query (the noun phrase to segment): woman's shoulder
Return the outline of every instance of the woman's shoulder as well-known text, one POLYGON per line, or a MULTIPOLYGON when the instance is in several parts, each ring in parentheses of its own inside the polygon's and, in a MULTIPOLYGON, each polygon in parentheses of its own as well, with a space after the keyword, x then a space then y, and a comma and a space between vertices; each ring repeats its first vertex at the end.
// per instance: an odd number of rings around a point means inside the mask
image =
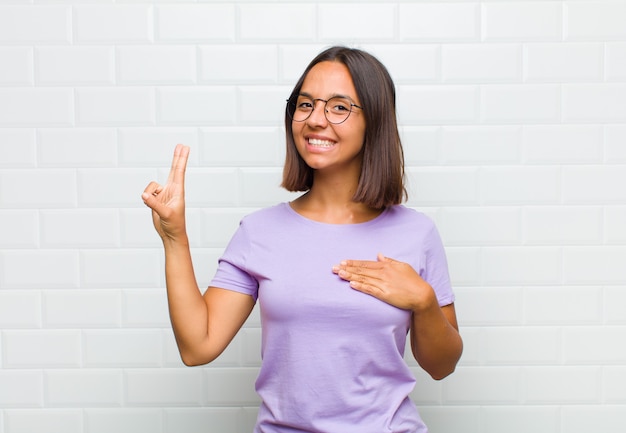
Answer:
POLYGON ((273 224, 284 222, 285 219, 289 217, 289 213, 287 208, 288 204, 283 202, 275 205, 258 209, 244 216, 241 221, 242 224, 254 226, 266 226, 270 224, 275 225, 273 224))
POLYGON ((434 220, 426 214, 416 209, 401 204, 392 206, 387 209, 387 213, 390 219, 408 224, 415 224, 427 229, 432 229, 435 225, 434 220))

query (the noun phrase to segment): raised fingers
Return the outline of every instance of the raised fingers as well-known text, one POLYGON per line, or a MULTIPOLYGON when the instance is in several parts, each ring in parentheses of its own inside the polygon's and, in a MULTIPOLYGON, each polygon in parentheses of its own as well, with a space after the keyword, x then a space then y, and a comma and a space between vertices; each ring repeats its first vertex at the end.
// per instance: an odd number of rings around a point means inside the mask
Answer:
POLYGON ((184 178, 189 155, 190 149, 189 147, 181 144, 177 144, 175 148, 170 171, 168 178, 168 183, 173 183, 184 184, 184 178))

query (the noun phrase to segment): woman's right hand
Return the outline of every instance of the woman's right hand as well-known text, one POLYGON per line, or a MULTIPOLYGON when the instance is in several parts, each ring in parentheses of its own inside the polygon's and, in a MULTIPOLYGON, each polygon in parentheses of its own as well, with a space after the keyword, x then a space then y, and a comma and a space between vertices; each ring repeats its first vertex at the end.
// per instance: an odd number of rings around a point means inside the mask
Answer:
POLYGON ((184 189, 185 173, 190 148, 179 143, 175 149, 170 172, 165 185, 161 185, 157 182, 153 181, 147 186, 142 194, 142 198, 144 202, 152 211, 153 224, 157 232, 164 242, 169 241, 186 240, 185 213, 184 189))

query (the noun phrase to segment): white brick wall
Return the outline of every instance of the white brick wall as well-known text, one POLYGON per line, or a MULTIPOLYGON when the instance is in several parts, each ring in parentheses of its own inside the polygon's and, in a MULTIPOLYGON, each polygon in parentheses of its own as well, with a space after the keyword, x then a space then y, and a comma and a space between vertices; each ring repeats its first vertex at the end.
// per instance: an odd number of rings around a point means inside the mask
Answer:
POLYGON ((190 369, 181 364, 168 322, 161 247, 139 195, 149 180, 166 178, 173 146, 180 141, 192 147, 188 179, 189 226, 199 287, 207 286, 219 256, 243 214, 294 197, 278 188, 284 151, 282 120, 284 99, 306 64, 322 47, 339 42, 373 51, 389 68, 396 82, 411 194, 409 204, 435 218, 446 243, 466 350, 455 375, 435 383, 409 358, 419 383, 413 395, 433 433, 623 433, 626 429, 626 152, 626 6, 625 0, 411 1, 342 0, 217 2, 188 0, 152 1, 4 1, 0 2, 0 433, 243 433, 251 431, 258 403, 253 387, 260 360, 260 321, 256 310, 226 352, 210 366, 190 369))

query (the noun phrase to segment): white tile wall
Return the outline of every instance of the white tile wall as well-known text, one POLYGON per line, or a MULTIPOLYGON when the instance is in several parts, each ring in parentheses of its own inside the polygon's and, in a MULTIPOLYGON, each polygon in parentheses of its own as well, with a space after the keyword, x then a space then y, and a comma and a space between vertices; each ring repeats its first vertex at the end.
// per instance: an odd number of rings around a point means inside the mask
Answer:
POLYGON ((419 383, 412 394, 432 432, 471 433, 622 433, 626 428, 626 265, 626 2, 616 0, 416 1, 294 1, 96 0, 91 2, 10 0, 0 2, 0 433, 246 433, 253 428, 258 400, 253 387, 260 362, 260 320, 256 310, 226 352, 210 366, 186 369, 180 361, 169 324, 160 244, 139 194, 150 180, 166 178, 173 146, 181 141, 193 147, 187 174, 188 223, 199 287, 207 286, 219 256, 243 214, 294 197, 278 187, 284 154, 283 102, 308 61, 327 44, 341 43, 363 47, 378 56, 389 68, 397 87, 399 116, 406 157, 411 205, 435 218, 445 242, 456 292, 458 316, 467 348, 455 375, 435 383, 408 358, 419 383))

